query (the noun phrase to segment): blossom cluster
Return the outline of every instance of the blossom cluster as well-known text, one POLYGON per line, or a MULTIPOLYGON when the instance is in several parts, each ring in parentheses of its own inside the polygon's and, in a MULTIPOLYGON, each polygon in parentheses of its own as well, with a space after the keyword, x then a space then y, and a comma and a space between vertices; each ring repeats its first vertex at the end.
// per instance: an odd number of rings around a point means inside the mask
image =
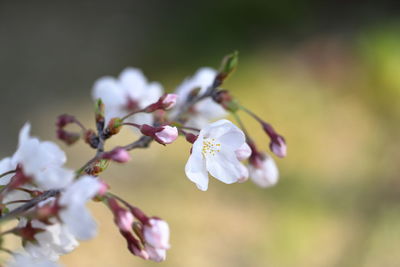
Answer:
POLYGON ((13 254, 6 266, 59 266, 57 261, 61 255, 72 252, 83 240, 93 239, 97 232, 97 225, 86 205, 91 200, 107 206, 115 223, 116 228, 126 243, 129 252, 145 260, 160 262, 165 260, 170 244, 169 240, 170 232, 168 223, 157 216, 150 216, 111 191, 103 174, 110 162, 126 163, 131 160, 130 151, 139 148, 147 148, 153 141, 164 146, 172 144, 179 137, 184 138, 191 146, 185 169, 186 176, 202 191, 207 191, 210 176, 226 184, 242 183, 250 179, 260 187, 270 187, 278 182, 278 170, 273 157, 259 149, 242 122, 239 113, 244 111, 256 120, 270 139, 269 148, 278 157, 286 157, 286 140, 268 123, 236 100, 229 91, 220 88, 236 68, 238 59, 237 52, 224 58, 219 70, 201 68, 193 76, 188 78, 172 93, 166 93, 159 82, 149 82, 139 69, 127 68, 117 77, 102 77, 94 83, 92 94, 95 105, 95 128, 91 129, 82 124, 76 117, 66 114, 59 116, 56 123, 58 138, 69 146, 81 140, 95 150, 95 155, 76 171, 65 167, 66 156, 63 150, 55 143, 41 140, 30 135, 30 123, 25 124, 20 132, 17 150, 13 155, 0 161, 0 223, 17 219, 17 226, 0 233, 0 238, 9 233, 22 239, 22 249, 13 253, 1 245, 0 250, 13 254), (119 133, 123 127, 129 127, 137 137, 132 143, 105 151, 105 142, 119 133), (80 131, 69 131, 67 125, 76 124, 80 131), (225 118, 230 115, 235 119, 239 127, 225 118))

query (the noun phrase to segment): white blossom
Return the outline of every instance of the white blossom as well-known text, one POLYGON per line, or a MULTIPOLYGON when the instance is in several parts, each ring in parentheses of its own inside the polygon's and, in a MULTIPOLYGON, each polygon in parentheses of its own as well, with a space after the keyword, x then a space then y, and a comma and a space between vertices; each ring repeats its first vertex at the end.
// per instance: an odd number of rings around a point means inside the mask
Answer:
POLYGON ((20 253, 16 253, 12 259, 7 263, 6 267, 60 267, 60 265, 53 261, 43 258, 35 258, 31 256, 31 255, 24 252, 20 253))
POLYGON ((261 187, 269 187, 274 185, 278 182, 279 176, 279 171, 275 162, 273 158, 267 155, 263 155, 263 159, 259 160, 254 164, 250 164, 249 169, 251 180, 256 184, 261 187))
POLYGON ((25 175, 32 178, 35 183, 42 189, 46 190, 53 189, 59 189, 64 187, 72 181, 74 174, 72 170, 65 169, 63 166, 66 161, 66 155, 55 143, 47 141, 41 141, 37 138, 29 136, 30 128, 30 124, 28 122, 21 130, 19 136, 19 142, 18 149, 11 159, 13 166, 21 166, 25 175))
POLYGON ((90 176, 84 176, 69 186, 61 195, 59 203, 63 208, 59 214, 62 221, 71 233, 79 240, 87 240, 93 238, 97 232, 97 225, 86 207, 86 202, 93 198, 102 188, 101 182, 97 179, 90 176))
MULTIPOLYGON (((92 93, 94 100, 101 99, 105 105, 105 110, 106 124, 113 118, 118 117, 123 117, 132 111, 145 108, 145 107, 158 101, 163 92, 162 86, 156 82, 148 82, 145 76, 139 69, 131 68, 126 68, 121 73, 118 78, 108 76, 100 78, 95 82, 92 93)), ((153 124, 153 114, 139 113, 128 118, 126 121, 139 124, 153 124)))
POLYGON ((243 180, 244 173, 243 168, 244 167, 237 157, 236 152, 239 149, 245 144, 245 135, 241 130, 228 120, 219 120, 202 129, 193 145, 192 152, 186 165, 185 170, 187 177, 196 184, 199 189, 205 191, 208 187, 208 172, 215 178, 227 184, 234 183, 243 180))
MULTIPOLYGON (((54 218, 49 221, 53 224, 45 224, 37 220, 32 220, 31 223, 32 227, 45 230, 34 235, 37 242, 33 243, 28 241, 24 247, 26 252, 36 259, 40 259, 44 258, 49 260, 54 261, 58 260, 60 255, 63 255, 69 253, 75 249, 79 244, 79 243, 66 227, 54 218)), ((23 227, 26 226, 26 219, 22 218, 19 223, 19 227, 23 227)))
MULTIPOLYGON (((203 95, 207 90, 213 83, 217 73, 214 69, 210 68, 202 68, 197 71, 193 77, 188 78, 177 88, 175 92, 178 96, 178 101, 176 106, 172 111, 171 115, 176 116, 184 103, 187 102, 188 98, 195 89, 199 89, 198 95, 203 95)), ((210 121, 221 118, 226 116, 227 114, 223 107, 216 103, 210 98, 206 98, 193 106, 190 111, 190 116, 188 121, 184 124, 189 127, 202 128, 207 125, 210 121)))

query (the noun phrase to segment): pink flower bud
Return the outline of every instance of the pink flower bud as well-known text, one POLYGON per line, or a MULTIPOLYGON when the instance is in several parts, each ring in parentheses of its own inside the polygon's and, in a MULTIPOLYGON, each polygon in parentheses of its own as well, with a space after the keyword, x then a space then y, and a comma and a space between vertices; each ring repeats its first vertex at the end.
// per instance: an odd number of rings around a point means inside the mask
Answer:
POLYGON ((123 148, 119 147, 120 148, 115 148, 115 149, 109 152, 104 154, 103 157, 105 159, 110 159, 116 162, 121 163, 125 163, 132 159, 128 151, 123 148))
POLYGON ((104 180, 100 179, 99 180, 100 184, 100 188, 98 192, 99 197, 100 196, 104 196, 110 187, 104 180))
POLYGON ((134 221, 134 217, 132 213, 124 208, 122 208, 114 198, 109 198, 108 201, 109 206, 114 215, 114 221, 122 233, 124 232, 126 234, 123 234, 126 238, 131 239, 127 233, 129 233, 132 229, 132 225, 134 221))
POLYGON ((249 158, 252 152, 252 151, 250 147, 247 143, 245 143, 235 151, 236 157, 237 157, 239 161, 245 160, 249 158))
POLYGON ((118 212, 116 218, 116 222, 119 229, 123 231, 131 231, 133 222, 134 222, 134 218, 132 214, 128 211, 124 209, 121 208, 118 212))
POLYGON ((57 118, 56 125, 58 128, 62 128, 66 126, 67 124, 74 123, 76 121, 75 117, 67 114, 62 114, 64 115, 61 115, 57 118))
POLYGON ((168 249, 170 248, 169 241, 169 237, 170 233, 168 224, 164 221, 160 219, 154 218, 153 218, 149 220, 148 224, 144 225, 143 231, 144 237, 144 239, 146 243, 154 248, 159 249, 168 249))
POLYGON ((277 156, 282 158, 287 156, 287 147, 284 138, 281 136, 277 135, 276 137, 271 140, 270 144, 270 148, 273 153, 277 156))
POLYGON ((128 250, 134 255, 146 260, 150 259, 149 258, 149 256, 147 252, 141 248, 141 246, 139 242, 130 232, 126 231, 120 231, 121 234, 125 239, 127 243, 128 250))
POLYGON ((162 103, 161 101, 164 110, 168 110, 172 108, 176 104, 178 96, 177 94, 167 94, 162 97, 162 103))
POLYGON ((57 138, 62 141, 66 143, 67 145, 71 145, 77 142, 80 138, 81 137, 79 133, 76 133, 68 132, 62 129, 58 129, 57 132, 57 138))
POLYGON ((264 154, 261 154, 252 160, 251 159, 251 164, 249 167, 250 176, 253 182, 261 187, 269 187, 274 185, 278 182, 279 176, 279 172, 275 162, 272 157, 264 154))
POLYGON ((170 144, 174 142, 177 139, 178 135, 178 130, 176 127, 172 127, 167 125, 168 126, 162 126, 163 129, 160 131, 155 133, 155 135, 156 141, 162 144, 170 144))

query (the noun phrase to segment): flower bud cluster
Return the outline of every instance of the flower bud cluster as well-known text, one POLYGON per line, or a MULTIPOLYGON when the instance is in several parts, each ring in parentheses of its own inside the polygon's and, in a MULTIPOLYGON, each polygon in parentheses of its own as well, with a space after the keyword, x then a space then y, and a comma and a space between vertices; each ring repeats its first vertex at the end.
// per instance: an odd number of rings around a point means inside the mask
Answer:
POLYGON ((116 198, 111 197, 107 199, 108 205, 114 216, 114 221, 118 228, 121 234, 126 240, 128 249, 132 254, 144 259, 159 262, 166 260, 166 251, 170 248, 169 239, 170 233, 168 224, 164 221, 155 217, 149 217, 142 212, 139 208, 135 207, 124 201, 125 208, 120 206, 116 198))

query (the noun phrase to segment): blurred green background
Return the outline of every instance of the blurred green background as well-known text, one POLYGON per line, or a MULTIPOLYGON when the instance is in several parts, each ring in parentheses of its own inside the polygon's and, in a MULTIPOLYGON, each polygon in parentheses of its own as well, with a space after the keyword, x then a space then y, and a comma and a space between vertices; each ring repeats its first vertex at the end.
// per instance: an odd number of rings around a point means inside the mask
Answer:
MULTIPOLYGON (((172 247, 166 262, 159 264, 143 261, 129 254, 107 210, 100 203, 91 205, 100 226, 99 238, 84 243, 72 254, 62 257, 62 263, 72 267, 141 266, 201 267, 232 266, 319 266, 400 266, 400 185, 399 174, 400 68, 400 23, 398 1, 288 1, 149 1, 83 1, 75 2, 41 1, 0 1, 0 85, 1 157, 13 154, 17 141, 17 133, 25 121, 33 123, 33 134, 54 141, 54 123, 56 116, 65 112, 78 116, 88 124, 92 123, 91 86, 96 79, 104 75, 117 75, 126 66, 141 67, 150 80, 161 81, 170 92, 186 77, 202 66, 217 67, 222 56, 236 49, 240 51, 240 67, 225 86, 246 105, 270 122, 286 137, 288 144, 288 158, 277 161, 281 172, 280 184, 270 189, 260 189, 251 183, 228 185, 212 181, 208 192, 200 192, 183 174, 190 147, 184 141, 165 147, 153 144, 151 150, 133 151, 131 164, 111 166, 103 176, 112 186, 112 190, 152 215, 157 215, 170 222, 172 247)), ((64 147, 69 155, 69 166, 76 169, 94 153, 81 143, 71 148, 64 147)), ((267 149, 268 139, 253 121, 244 117, 262 148, 267 149)), ((135 138, 131 132, 125 131, 110 144, 126 143, 135 138)))

